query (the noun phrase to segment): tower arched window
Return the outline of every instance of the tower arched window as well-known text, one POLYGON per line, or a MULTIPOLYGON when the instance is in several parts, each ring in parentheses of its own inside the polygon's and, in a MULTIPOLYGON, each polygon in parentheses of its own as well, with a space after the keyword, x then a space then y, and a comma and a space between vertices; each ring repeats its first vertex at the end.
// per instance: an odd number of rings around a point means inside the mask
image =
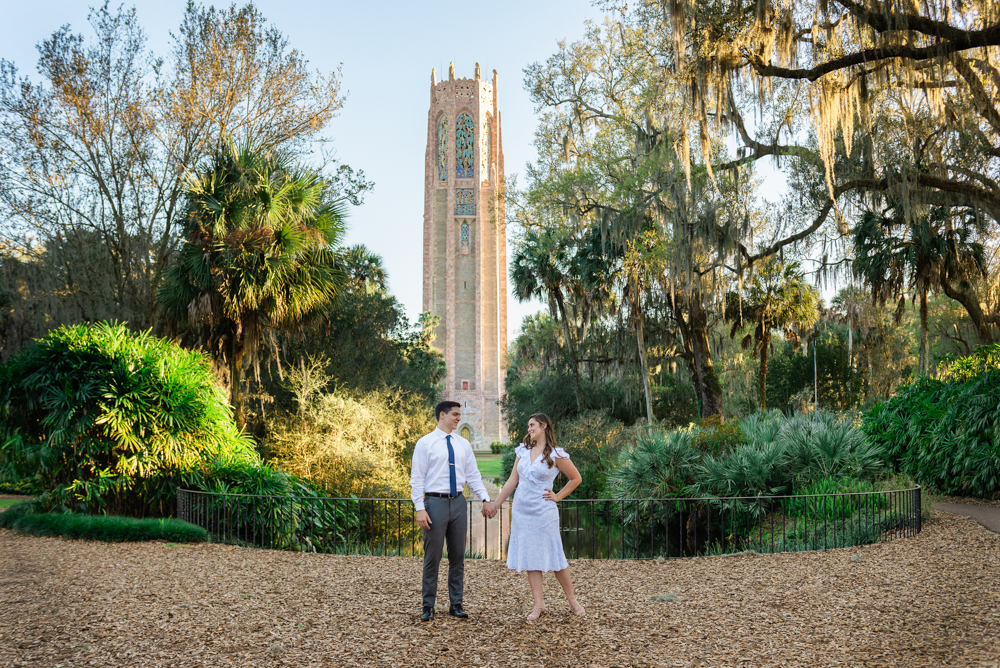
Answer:
POLYGON ((447 116, 441 116, 438 124, 437 133, 437 157, 438 181, 445 181, 447 178, 447 168, 448 150, 447 146, 448 128, 447 116))
POLYGON ((486 181, 492 181, 492 164, 493 160, 492 143, 492 125, 491 121, 488 117, 484 122, 483 135, 485 143, 483 152, 484 158, 483 174, 486 181))
POLYGON ((462 254, 468 254, 470 250, 470 227, 468 222, 464 221, 461 223, 460 234, 460 246, 462 254))
POLYGON ((474 127, 472 119, 468 114, 464 113, 458 117, 456 128, 456 177, 461 178, 474 178, 474 127))

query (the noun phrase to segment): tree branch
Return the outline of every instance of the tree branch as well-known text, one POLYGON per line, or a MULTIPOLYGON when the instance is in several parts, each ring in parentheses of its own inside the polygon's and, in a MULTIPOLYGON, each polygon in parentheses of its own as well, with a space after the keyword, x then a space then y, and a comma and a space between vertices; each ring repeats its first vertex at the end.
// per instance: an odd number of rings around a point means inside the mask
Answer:
POLYGON ((946 42, 920 47, 897 45, 867 49, 831 60, 809 69, 791 68, 780 67, 766 64, 760 56, 744 49, 744 54, 750 64, 759 75, 788 79, 806 79, 814 81, 828 73, 854 66, 881 60, 899 58, 917 60, 943 57, 963 50, 1000 45, 1000 24, 978 31, 964 31, 952 29, 962 34, 946 42))

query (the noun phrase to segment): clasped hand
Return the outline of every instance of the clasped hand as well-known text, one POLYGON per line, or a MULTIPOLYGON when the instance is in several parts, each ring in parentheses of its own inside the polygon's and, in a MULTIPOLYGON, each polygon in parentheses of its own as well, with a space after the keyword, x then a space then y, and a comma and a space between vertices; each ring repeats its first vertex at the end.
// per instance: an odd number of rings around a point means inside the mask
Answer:
POLYGON ((497 513, 499 509, 499 504, 492 502, 483 502, 481 510, 483 516, 489 518, 493 518, 497 513))

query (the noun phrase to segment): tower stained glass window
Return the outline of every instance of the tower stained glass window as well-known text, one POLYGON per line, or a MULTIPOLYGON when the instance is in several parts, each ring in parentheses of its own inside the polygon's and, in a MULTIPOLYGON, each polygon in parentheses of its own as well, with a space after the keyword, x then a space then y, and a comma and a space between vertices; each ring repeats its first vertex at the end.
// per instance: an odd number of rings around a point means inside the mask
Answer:
POLYGON ((473 189, 456 189, 456 204, 455 215, 462 215, 475 216, 474 192, 473 189))
POLYGON ((459 117, 456 126, 456 177, 461 178, 473 178, 474 174, 474 127, 472 119, 468 114, 463 113, 459 117))
POLYGON ((492 126, 491 122, 488 118, 484 123, 483 134, 485 144, 483 153, 484 157, 484 162, 483 173, 486 181, 491 181, 492 167, 492 126))
POLYGON ((439 120, 437 132, 437 158, 438 180, 443 181, 447 179, 447 147, 448 125, 447 117, 443 116, 439 120))
POLYGON ((463 222, 461 226, 461 249, 468 249, 470 245, 470 227, 468 222, 463 222))

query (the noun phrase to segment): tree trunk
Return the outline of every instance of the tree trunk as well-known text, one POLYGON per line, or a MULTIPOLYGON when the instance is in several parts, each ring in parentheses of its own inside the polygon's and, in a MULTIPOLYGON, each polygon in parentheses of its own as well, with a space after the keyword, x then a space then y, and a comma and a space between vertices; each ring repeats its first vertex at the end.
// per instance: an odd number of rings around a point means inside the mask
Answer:
POLYGON ((994 342, 990 326, 983 313, 977 296, 971 291, 953 289, 949 280, 943 280, 941 284, 946 295, 962 304, 970 317, 975 328, 981 344, 989 344, 994 342))
POLYGON ((238 431, 242 431, 244 427, 245 423, 242 407, 242 401, 240 385, 241 383, 241 360, 236 351, 237 344, 234 337, 231 347, 229 359, 230 367, 230 382, 231 386, 230 401, 233 411, 234 420, 238 431))
POLYGON ((637 309, 636 317, 637 331, 637 341, 639 353, 642 377, 644 385, 645 399, 648 425, 652 425, 654 420, 651 399, 651 391, 649 377, 649 372, 644 339, 644 319, 641 309, 637 309))
POLYGON ((582 411, 582 387, 580 379, 579 372, 574 343, 570 326, 567 318, 565 305, 561 291, 557 289, 551 291, 555 296, 561 316, 568 348, 576 384, 576 396, 578 411, 582 411))
POLYGON ((759 393, 759 403, 762 410, 766 410, 766 379, 768 371, 768 352, 770 336, 770 332, 766 330, 766 325, 764 325, 765 330, 762 335, 760 351, 759 393))
POLYGON ((928 373, 928 317, 927 288, 922 288, 920 294, 920 328, 919 351, 919 358, 918 367, 920 376, 926 376, 928 373))
POLYGON ((698 369, 699 383, 698 391, 701 399, 701 414, 703 418, 715 415, 722 416, 723 397, 721 384, 715 372, 710 349, 708 333, 708 316, 702 306, 699 294, 695 292, 689 302, 690 318, 689 332, 695 363, 698 369))
POLYGON ((853 360, 853 318, 849 317, 848 320, 848 346, 849 368, 853 370, 854 369, 853 360))

